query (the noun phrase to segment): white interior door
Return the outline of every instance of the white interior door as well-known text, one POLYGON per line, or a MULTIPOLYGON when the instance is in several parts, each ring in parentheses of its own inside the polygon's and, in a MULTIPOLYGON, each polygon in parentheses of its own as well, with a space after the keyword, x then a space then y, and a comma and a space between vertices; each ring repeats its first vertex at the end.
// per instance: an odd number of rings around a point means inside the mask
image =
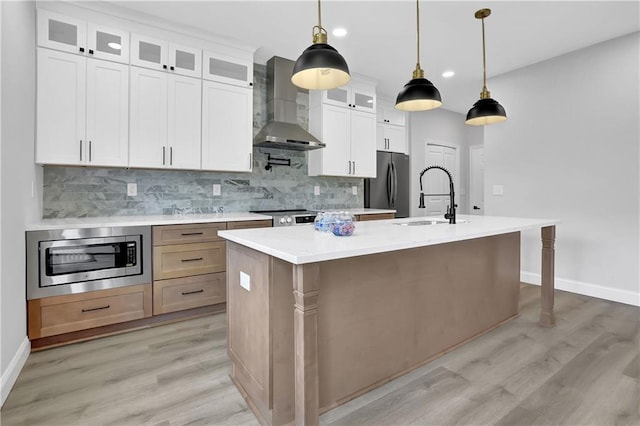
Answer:
POLYGON ((470 201, 471 207, 470 212, 471 214, 482 215, 484 214, 484 148, 480 145, 470 147, 470 201))
MULTIPOLYGON (((448 196, 449 190, 449 180, 446 174, 440 170, 429 170, 423 177, 423 186, 425 194, 444 194, 425 197, 425 211, 427 216, 443 216, 446 212, 447 206, 451 203, 448 196)), ((456 148, 446 146, 431 144, 427 144, 426 149, 426 166, 437 165, 444 167, 453 175, 455 185, 455 179, 457 175, 457 155, 456 148)))

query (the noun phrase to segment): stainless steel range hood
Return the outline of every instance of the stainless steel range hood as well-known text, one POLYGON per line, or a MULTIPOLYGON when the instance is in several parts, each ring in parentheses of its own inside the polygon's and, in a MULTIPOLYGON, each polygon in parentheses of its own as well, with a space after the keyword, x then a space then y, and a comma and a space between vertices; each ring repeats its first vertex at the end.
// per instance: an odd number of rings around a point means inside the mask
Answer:
POLYGON ((267 61, 267 116, 268 122, 254 138, 254 146, 304 151, 322 148, 327 146, 297 124, 297 107, 296 100, 298 88, 290 81, 294 62, 280 57, 275 56, 267 61))

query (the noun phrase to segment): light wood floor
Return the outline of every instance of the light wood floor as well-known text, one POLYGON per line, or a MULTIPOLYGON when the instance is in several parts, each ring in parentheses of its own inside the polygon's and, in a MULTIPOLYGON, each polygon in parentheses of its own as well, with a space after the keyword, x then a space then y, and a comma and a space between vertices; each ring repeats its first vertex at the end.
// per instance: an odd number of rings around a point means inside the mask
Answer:
MULTIPOLYGON (((521 316, 496 330, 380 388, 322 415, 320 423, 335 425, 480 425, 491 424, 514 425, 640 425, 640 308, 562 292, 556 292, 557 326, 551 330, 537 326, 539 307, 539 287, 523 285, 521 295, 521 316)), ((222 314, 195 320, 114 336, 31 354, 0 414, 1 426, 24 425, 254 425, 258 423, 229 379, 230 365, 226 353, 226 316, 222 314)))

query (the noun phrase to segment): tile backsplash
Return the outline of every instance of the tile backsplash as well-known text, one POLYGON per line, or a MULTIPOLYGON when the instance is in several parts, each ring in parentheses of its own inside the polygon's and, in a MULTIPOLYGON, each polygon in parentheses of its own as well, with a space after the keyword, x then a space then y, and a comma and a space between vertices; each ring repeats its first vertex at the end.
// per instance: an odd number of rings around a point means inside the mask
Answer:
MULTIPOLYGON (((307 156, 305 152, 255 148, 253 173, 233 173, 169 170, 101 168, 84 167, 45 166, 43 176, 43 218, 170 214, 181 213, 186 214, 293 208, 326 209, 360 208, 364 205, 363 190, 363 178, 309 177, 307 173, 307 156), (266 170, 267 153, 274 157, 291 159, 291 166, 273 166, 271 170, 266 170), (137 183, 137 196, 127 196, 127 183, 137 183), (221 195, 213 196, 213 184, 221 185, 221 195), (314 195, 314 186, 320 186, 320 195, 314 195), (357 195, 352 195, 352 186, 357 186, 357 195)), ((266 124, 266 66, 254 63, 254 135, 266 124)), ((308 93, 298 91, 298 122, 304 129, 308 128, 308 93)))

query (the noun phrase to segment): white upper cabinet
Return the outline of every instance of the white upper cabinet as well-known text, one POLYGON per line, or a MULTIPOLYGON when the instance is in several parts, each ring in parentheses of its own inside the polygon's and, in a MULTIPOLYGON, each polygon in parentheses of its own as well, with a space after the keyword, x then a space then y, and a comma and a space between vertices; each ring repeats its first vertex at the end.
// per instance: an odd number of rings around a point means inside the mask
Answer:
POLYGON ((202 169, 213 170, 248 172, 252 171, 253 133, 252 128, 253 90, 249 88, 236 86, 209 81, 203 81, 202 128, 202 169))
POLYGON ((134 67, 131 67, 131 93, 130 118, 131 124, 129 148, 130 156, 129 166, 134 167, 196 169, 200 169, 201 80, 168 74, 163 72, 134 67))
POLYGON ((142 67, 158 70, 163 70, 171 73, 198 78, 202 78, 202 52, 200 49, 176 44, 160 39, 138 34, 132 34, 131 39, 131 64, 142 67))
POLYGON ((209 51, 204 51, 203 56, 203 79, 230 84, 242 87, 253 87, 253 59, 252 55, 247 55, 243 58, 238 58, 209 51))
POLYGON ((39 46, 101 59, 125 63, 129 63, 129 33, 125 30, 112 28, 69 17, 38 8, 37 40, 39 46))
POLYGON ((401 126, 405 126, 405 112, 400 110, 396 109, 390 101, 378 99, 377 116, 378 122, 383 123, 401 126))
POLYGON ((377 128, 377 149, 381 151, 395 152, 408 154, 407 134, 405 124, 406 113, 394 108, 392 100, 382 99, 378 99, 377 116, 378 125, 377 128))
POLYGON ((126 166, 128 162, 127 152, 128 136, 128 69, 126 65, 93 59, 47 49, 38 49, 37 66, 37 117, 36 162, 42 164, 86 165, 105 166, 126 166))
POLYGON ((373 85, 368 87, 363 83, 355 82, 349 86, 323 91, 310 91, 309 131, 327 145, 325 148, 309 151, 309 175, 341 176, 350 177, 376 177, 376 138, 375 89, 373 85))

